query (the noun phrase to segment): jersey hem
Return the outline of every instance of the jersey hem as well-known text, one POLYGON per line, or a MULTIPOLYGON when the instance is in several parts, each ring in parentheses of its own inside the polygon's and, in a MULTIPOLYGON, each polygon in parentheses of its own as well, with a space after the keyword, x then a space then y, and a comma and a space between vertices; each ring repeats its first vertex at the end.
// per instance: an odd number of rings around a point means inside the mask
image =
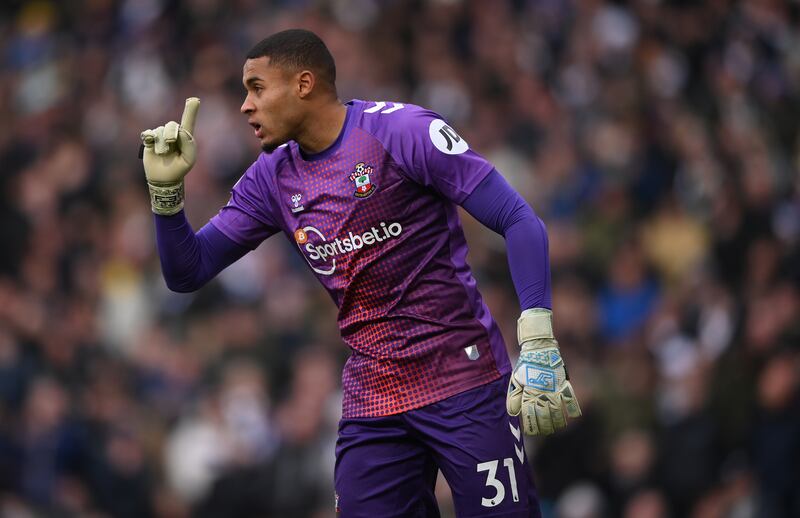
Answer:
POLYGON ((495 366, 494 370, 478 377, 471 377, 466 382, 455 385, 449 390, 439 394, 434 398, 413 403, 409 403, 396 410, 385 413, 373 413, 369 412, 365 413, 345 414, 343 410, 342 419, 356 419, 361 418, 384 417, 401 414, 428 406, 442 401, 448 398, 478 387, 491 383, 510 373, 511 369, 503 369, 507 371, 500 370, 495 366))

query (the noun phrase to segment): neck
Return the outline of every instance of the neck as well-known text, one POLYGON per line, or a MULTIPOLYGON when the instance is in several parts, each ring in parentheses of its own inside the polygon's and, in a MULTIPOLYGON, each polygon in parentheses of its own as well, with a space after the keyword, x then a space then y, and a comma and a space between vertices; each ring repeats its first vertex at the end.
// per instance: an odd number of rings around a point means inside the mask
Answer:
POLYGON ((347 108, 337 99, 320 106, 313 111, 313 115, 307 117, 294 140, 298 143, 303 152, 311 154, 318 153, 328 148, 335 142, 343 128, 346 116, 347 108))

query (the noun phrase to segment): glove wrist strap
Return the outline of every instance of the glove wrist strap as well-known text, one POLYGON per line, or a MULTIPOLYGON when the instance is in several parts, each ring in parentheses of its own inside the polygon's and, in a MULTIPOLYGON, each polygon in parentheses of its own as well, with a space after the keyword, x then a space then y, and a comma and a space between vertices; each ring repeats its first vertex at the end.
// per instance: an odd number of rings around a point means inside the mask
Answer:
POLYGON ((532 308, 523 311, 518 320, 517 332, 518 336, 518 343, 521 344, 535 340, 548 339, 554 340, 554 336, 552 326, 552 311, 545 308, 532 308))
POLYGON ((182 180, 172 183, 168 183, 148 182, 152 211, 156 214, 167 216, 176 214, 183 209, 184 203, 184 182, 182 180))

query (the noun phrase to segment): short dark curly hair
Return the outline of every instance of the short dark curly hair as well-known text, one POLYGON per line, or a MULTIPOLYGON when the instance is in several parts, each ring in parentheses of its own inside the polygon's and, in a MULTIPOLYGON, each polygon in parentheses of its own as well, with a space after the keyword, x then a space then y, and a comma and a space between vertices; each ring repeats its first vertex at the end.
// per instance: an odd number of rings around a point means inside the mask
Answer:
POLYGON ((311 31, 300 29, 291 29, 276 33, 260 41, 247 53, 247 59, 254 59, 267 56, 270 60, 270 64, 274 64, 298 71, 305 69, 312 71, 317 79, 335 91, 336 68, 333 57, 320 37, 311 31))

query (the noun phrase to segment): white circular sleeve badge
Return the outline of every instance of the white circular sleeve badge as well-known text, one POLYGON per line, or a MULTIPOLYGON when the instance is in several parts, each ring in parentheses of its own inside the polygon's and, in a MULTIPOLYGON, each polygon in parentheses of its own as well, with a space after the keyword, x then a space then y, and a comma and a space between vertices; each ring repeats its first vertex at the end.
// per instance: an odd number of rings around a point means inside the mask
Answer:
POLYGON ((436 119, 430 122, 429 131, 429 135, 432 142, 436 148, 444 153, 451 155, 461 154, 467 151, 469 147, 466 141, 457 134, 455 130, 448 125, 442 119, 436 119))

